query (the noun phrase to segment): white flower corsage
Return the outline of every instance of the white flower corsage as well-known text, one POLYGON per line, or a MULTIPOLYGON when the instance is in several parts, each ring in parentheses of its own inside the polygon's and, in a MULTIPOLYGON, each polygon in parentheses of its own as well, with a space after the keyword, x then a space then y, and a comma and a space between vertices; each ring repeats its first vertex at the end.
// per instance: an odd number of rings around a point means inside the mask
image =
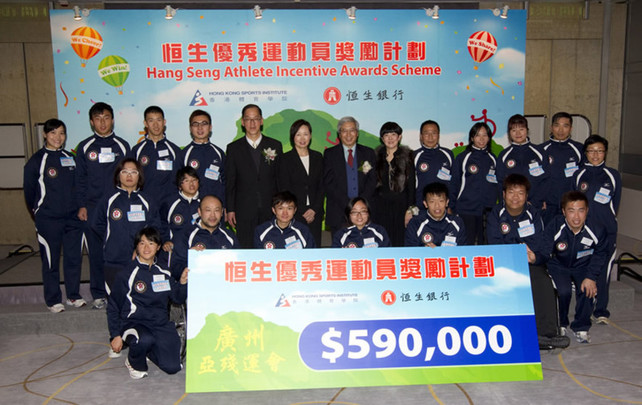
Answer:
POLYGON ((267 148, 262 151, 262 155, 264 156, 265 160, 268 164, 268 165, 271 164, 272 161, 274 161, 277 155, 277 151, 271 148, 267 148))
POLYGON ((364 161, 359 169, 359 171, 364 172, 362 173, 366 174, 372 169, 372 165, 367 161, 364 161))

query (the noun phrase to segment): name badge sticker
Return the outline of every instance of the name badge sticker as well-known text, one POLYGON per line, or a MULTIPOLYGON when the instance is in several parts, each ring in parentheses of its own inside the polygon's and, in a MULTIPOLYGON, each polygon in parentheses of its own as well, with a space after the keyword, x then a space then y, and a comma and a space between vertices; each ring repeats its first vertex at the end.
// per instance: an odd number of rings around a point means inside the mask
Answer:
POLYGON ((594 201, 595 201, 602 204, 608 204, 611 200, 610 192, 609 190, 602 187, 601 187, 594 197, 594 201))
POLYGON ((171 171, 173 168, 173 161, 169 160, 157 160, 157 170, 162 171, 171 171))
POLYGON ((166 149, 161 149, 163 150, 159 150, 158 154, 160 158, 164 157, 169 156, 169 151, 166 149))
POLYGON ((303 246, 300 240, 296 239, 296 237, 292 236, 290 237, 285 239, 285 249, 303 249, 303 246))
POLYGON ((577 171, 579 169, 575 161, 571 162, 568 162, 566 165, 565 170, 564 168, 565 177, 572 177, 576 170, 577 171))
POLYGON ((128 221, 131 222, 144 222, 145 220, 145 211, 139 210, 141 211, 131 211, 127 212, 128 221))
POLYGON ((594 240, 586 237, 583 237, 580 242, 582 244, 587 246, 591 246, 593 244, 594 240))
POLYGON ((60 157, 60 162, 62 167, 76 167, 74 159, 71 157, 60 157))
POLYGON ((544 172, 543 168, 542 167, 539 163, 535 162, 529 164, 529 172, 532 176, 537 177, 543 174, 544 172))
POLYGON ((530 223, 530 221, 526 220, 528 221, 523 221, 519 223, 518 233, 520 237, 524 238, 525 237, 529 236, 534 235, 535 231, 534 224, 530 223))
POLYGON ((439 179, 448 181, 451 180, 452 175, 451 177, 450 171, 448 168, 444 167, 442 167, 439 171, 437 175, 437 176, 439 179))
POLYGON ((446 235, 443 242, 442 241, 441 246, 456 246, 456 237, 451 235, 446 235))
POLYGON ((101 148, 101 150, 99 154, 99 163, 111 163, 115 161, 115 155, 112 151, 111 148, 101 148))
POLYGON ((592 249, 587 249, 589 250, 579 251, 578 252, 576 258, 579 259, 587 256, 592 255, 594 250, 592 249))
POLYGON ((205 177, 212 180, 218 180, 219 178, 219 167, 215 165, 210 165, 210 167, 206 169, 205 173, 205 177))
POLYGON ((155 292, 161 292, 170 291, 171 289, 170 285, 169 280, 164 280, 160 281, 153 281, 152 284, 152 290, 155 292))
POLYGON ((379 246, 374 237, 369 237, 371 238, 364 238, 364 241, 363 248, 375 248, 379 246))

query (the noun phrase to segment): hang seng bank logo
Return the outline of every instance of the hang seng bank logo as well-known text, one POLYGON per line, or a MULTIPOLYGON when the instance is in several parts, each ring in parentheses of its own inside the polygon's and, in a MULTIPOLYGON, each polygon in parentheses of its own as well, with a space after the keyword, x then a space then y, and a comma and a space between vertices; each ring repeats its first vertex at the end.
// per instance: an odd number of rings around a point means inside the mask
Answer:
POLYGON ((190 103, 190 106, 208 106, 207 102, 206 102, 205 98, 200 91, 201 90, 196 90, 196 91, 190 103))

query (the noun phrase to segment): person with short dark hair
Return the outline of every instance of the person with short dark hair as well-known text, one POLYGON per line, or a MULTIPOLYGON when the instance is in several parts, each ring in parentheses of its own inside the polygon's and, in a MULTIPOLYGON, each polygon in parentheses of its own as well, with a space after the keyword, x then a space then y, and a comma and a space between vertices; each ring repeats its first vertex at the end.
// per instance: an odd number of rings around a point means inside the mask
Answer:
POLYGON ((195 224, 198 219, 198 209, 200 202, 199 185, 200 181, 197 171, 191 167, 187 166, 180 169, 176 172, 175 181, 177 188, 176 192, 168 196, 161 204, 159 210, 161 224, 161 235, 164 242, 162 248, 164 252, 172 251, 174 235, 180 233, 184 228, 195 224))
POLYGON ((92 307, 96 309, 103 309, 106 304, 106 296, 103 266, 103 237, 92 231, 89 224, 98 203, 103 197, 113 191, 113 184, 112 179, 117 165, 128 153, 130 149, 129 144, 123 139, 114 134, 114 112, 111 106, 103 102, 97 102, 90 107, 89 118, 94 135, 80 142, 76 149, 76 199, 78 207, 78 218, 84 222, 85 229, 84 233, 86 240, 90 266, 90 291, 94 299, 92 307))
POLYGON ((116 189, 99 201, 90 222, 91 227, 96 235, 102 236, 104 278, 108 294, 111 289, 116 276, 132 259, 133 252, 132 248, 136 234, 141 229, 148 226, 159 227, 158 208, 155 202, 141 191, 144 183, 144 176, 139 162, 135 158, 127 157, 117 164, 113 177, 113 184, 116 189))
POLYGON ((197 211, 199 219, 195 224, 184 227, 182 231, 178 232, 174 235, 173 244, 169 260, 172 274, 177 280, 187 266, 188 256, 188 250, 193 249, 198 251, 208 249, 240 249, 240 244, 234 232, 226 228, 224 220, 224 211, 222 203, 218 197, 211 195, 207 195, 202 197, 197 211))
POLYGON ((383 226, 370 222, 370 207, 367 201, 361 197, 355 197, 349 201, 345 209, 345 215, 348 226, 338 231, 333 235, 332 248, 368 248, 387 247, 391 246, 391 241, 386 230, 383 226))
POLYGON ((199 176, 199 190, 201 195, 216 195, 221 201, 225 209, 226 206, 226 197, 225 192, 226 174, 225 169, 226 155, 222 149, 210 141, 212 133, 212 119, 210 114, 203 110, 197 109, 191 113, 189 119, 190 133, 193 141, 183 148, 179 157, 180 167, 191 167, 196 170, 199 176))
POLYGON ((599 324, 608 324, 610 315, 608 308, 610 279, 612 263, 615 259, 618 227, 616 215, 618 211, 622 192, 621 174, 615 169, 607 166, 605 162, 608 150, 608 140, 598 135, 591 135, 586 139, 584 144, 585 162, 575 174, 573 181, 573 189, 583 192, 588 200, 589 211, 588 218, 597 222, 606 228, 607 238, 606 244, 609 248, 603 270, 597 280, 597 286, 599 293, 596 298, 595 307, 593 313, 594 320, 599 324))
POLYGON ((300 205, 295 215, 296 220, 307 225, 315 240, 315 246, 321 246, 321 231, 324 213, 323 158, 320 153, 311 149, 312 131, 311 125, 307 120, 299 119, 290 126, 290 142, 293 149, 277 157, 277 185, 279 191, 290 191, 295 195, 300 205))
POLYGON ((551 255, 548 265, 549 272, 555 282, 559 295, 559 318, 562 329, 562 334, 568 334, 569 321, 568 314, 574 284, 576 304, 574 320, 570 323, 570 327, 579 343, 590 343, 589 330, 591 326, 591 315, 593 311, 593 299, 602 293, 597 286, 597 281, 604 269, 610 247, 608 243, 608 236, 605 228, 595 221, 587 218, 589 211, 589 204, 586 195, 579 191, 569 191, 562 195, 561 207, 563 215, 559 215, 546 227, 544 240, 546 244, 545 252, 551 255))
POLYGON ((276 160, 282 153, 282 147, 281 142, 262 134, 263 118, 261 108, 254 104, 248 104, 242 108, 241 122, 245 136, 227 145, 226 184, 227 208, 228 214, 227 219, 231 226, 235 227, 242 248, 248 249, 253 247, 253 237, 256 226, 272 218, 271 203, 271 198, 277 190, 277 167, 276 160))
POLYGON ((48 119, 43 126, 44 146, 32 156, 24 166, 23 187, 25 199, 30 214, 35 222, 42 264, 41 269, 45 302, 50 312, 57 313, 65 310, 60 287, 60 258, 62 249, 64 254, 63 259, 64 278, 67 306, 79 307, 87 304, 79 293, 82 261, 82 239, 83 225, 77 217, 78 208, 74 194, 76 163, 72 154, 63 149, 67 137, 65 123, 57 119, 48 119))
POLYGON ((444 183, 438 182, 434 182, 425 186, 423 190, 424 199, 422 204, 426 209, 410 220, 406 229, 405 240, 405 246, 425 246, 429 247, 446 246, 460 246, 466 244, 466 233, 464 224, 461 218, 447 213, 449 198, 449 192, 448 188, 444 183))
POLYGON ((353 116, 344 116, 337 122, 337 137, 340 143, 325 150, 324 155, 324 186, 326 194, 326 226, 333 234, 345 224, 342 212, 350 199, 359 196, 367 200, 372 199, 376 184, 376 177, 373 169, 376 160, 374 151, 369 147, 358 144, 359 132, 359 123, 353 116))
POLYGON ((440 134, 440 126, 436 121, 430 120, 425 120, 420 127, 420 139, 421 147, 414 152, 414 165, 416 176, 416 205, 422 208, 424 201, 424 196, 423 191, 426 186, 434 182, 440 182, 445 184, 450 187, 452 176, 451 172, 454 159, 452 151, 439 145, 440 134))
POLYGON ((453 172, 450 205, 453 211, 463 219, 467 234, 467 245, 485 244, 485 236, 486 218, 490 211, 496 204, 500 186, 497 181, 496 172, 497 160, 491 151, 491 140, 493 135, 489 126, 483 122, 473 124, 469 132, 469 143, 465 150, 456 157, 452 172, 453 172))
POLYGON ((542 212, 547 208, 546 203, 546 196, 548 191, 547 182, 549 175, 548 159, 540 148, 532 144, 528 136, 528 121, 522 114, 514 114, 508 121, 507 129, 510 145, 499 154, 498 158, 499 162, 497 168, 497 178, 498 182, 502 182, 509 174, 516 173, 525 176, 529 181, 531 185, 531 190, 529 194, 529 200, 536 208, 542 212))
POLYGON ((404 237, 406 224, 412 217, 415 206, 415 176, 413 162, 413 152, 408 147, 401 144, 403 129, 395 122, 385 122, 380 129, 380 139, 381 145, 375 149, 376 158, 375 171, 377 178, 377 185, 372 201, 374 222, 384 227, 389 235, 392 246, 399 247, 404 246, 404 237))
POLYGON ((180 356, 181 342, 174 323, 169 321, 169 301, 179 304, 186 302, 188 270, 184 270, 177 281, 170 276, 169 271, 156 264, 155 255, 159 251, 161 241, 160 234, 155 228, 145 227, 136 233, 133 246, 135 253, 134 259, 116 276, 107 309, 107 314, 111 351, 119 357, 125 343, 129 348, 125 364, 132 379, 141 379, 148 375, 147 358, 168 374, 174 374, 182 369, 180 356))
POLYGON ((260 249, 292 249, 315 248, 315 241, 307 226, 295 220, 294 216, 297 209, 297 205, 296 196, 288 191, 283 191, 275 194, 272 200, 272 211, 274 215, 273 219, 257 226, 254 233, 254 247, 260 249))
POLYGON ((571 139, 573 119, 571 115, 565 112, 557 112, 552 119, 551 132, 550 139, 540 146, 548 160, 550 180, 547 184, 546 189, 546 204, 547 208, 545 212, 544 223, 547 224, 557 215, 561 212, 559 204, 562 194, 573 189, 573 182, 574 174, 579 168, 582 160, 583 148, 582 144, 571 139))
POLYGON ((145 137, 133 147, 128 156, 133 157, 138 160, 142 168, 145 178, 145 191, 148 196, 155 198, 159 202, 163 200, 172 190, 171 185, 174 180, 175 174, 179 166, 177 160, 181 150, 179 147, 167 139, 165 132, 166 126, 166 122, 163 110, 157 106, 150 106, 145 109, 143 123, 145 127, 146 131, 145 137))
POLYGON ((564 348, 568 346, 570 342, 568 337, 560 335, 555 287, 546 267, 548 256, 544 241, 544 225, 539 211, 532 204, 527 201, 530 183, 526 176, 514 173, 507 176, 503 182, 503 196, 502 203, 494 207, 488 216, 487 229, 488 244, 524 244, 526 248, 531 288, 540 349, 564 348))

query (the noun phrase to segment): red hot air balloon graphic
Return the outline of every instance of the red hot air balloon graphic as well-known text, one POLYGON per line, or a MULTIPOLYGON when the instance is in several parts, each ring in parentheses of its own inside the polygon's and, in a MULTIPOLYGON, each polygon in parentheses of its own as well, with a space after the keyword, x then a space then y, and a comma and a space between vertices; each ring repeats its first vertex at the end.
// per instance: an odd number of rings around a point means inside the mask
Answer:
POLYGON ((73 31, 71 35, 71 45, 76 54, 81 58, 81 67, 85 67, 87 60, 99 53, 103 45, 103 41, 101 36, 94 28, 84 26, 86 27, 80 27, 73 31))
POLYGON ((487 60, 494 55, 497 49, 497 42, 494 36, 490 33, 486 31, 478 31, 471 35, 468 40, 468 50, 473 60, 478 63, 481 63, 487 60))

